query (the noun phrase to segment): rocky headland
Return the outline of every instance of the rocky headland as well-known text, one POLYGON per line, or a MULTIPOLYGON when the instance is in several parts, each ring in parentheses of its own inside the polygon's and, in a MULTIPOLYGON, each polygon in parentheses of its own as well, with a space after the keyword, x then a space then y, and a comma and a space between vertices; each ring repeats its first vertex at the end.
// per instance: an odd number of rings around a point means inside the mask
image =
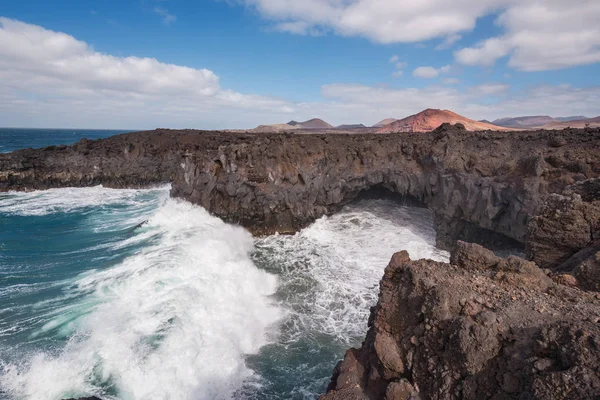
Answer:
MULTIPOLYGON (((575 278, 540 269, 535 263, 512 256, 503 260, 479 245, 458 242, 449 264, 425 260, 412 261, 406 251, 394 254, 381 282, 379 300, 371 315, 368 334, 360 349, 350 349, 336 368, 328 392, 321 400, 356 399, 570 399, 592 399, 600 397, 600 293, 578 289, 575 278)), ((596 254, 594 270, 598 273, 600 252, 596 254)))
POLYGON ((292 233, 363 195, 385 193, 421 203, 433 210, 439 246, 453 251, 450 264, 424 260, 413 261, 405 251, 394 255, 381 282, 379 299, 369 322, 369 332, 361 348, 349 350, 343 362, 336 368, 326 399, 460 399, 584 399, 600 396, 600 171, 600 129, 509 132, 467 132, 462 126, 445 124, 430 133, 398 134, 310 135, 231 133, 159 130, 121 135, 101 140, 0 155, 0 191, 41 189, 71 186, 145 187, 171 182, 171 195, 200 205, 224 220, 241 224, 255 234, 292 233), (503 260, 481 246, 467 242, 476 242, 492 248, 524 247, 528 261, 513 256, 503 260))

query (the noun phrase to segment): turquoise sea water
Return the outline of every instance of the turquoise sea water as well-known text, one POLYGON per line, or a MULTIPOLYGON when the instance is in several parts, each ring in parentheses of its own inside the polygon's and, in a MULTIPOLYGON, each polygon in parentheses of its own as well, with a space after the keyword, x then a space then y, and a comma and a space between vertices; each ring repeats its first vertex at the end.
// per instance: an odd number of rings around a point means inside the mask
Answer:
POLYGON ((53 145, 70 145, 84 138, 92 140, 103 138, 126 132, 129 132, 125 130, 95 130, 73 129, 40 129, 18 128, 0 128, 0 153, 5 153, 24 148, 40 148, 53 145))
POLYGON ((0 194, 0 399, 60 399, 93 394, 108 399, 313 399, 326 388, 333 368, 349 346, 359 346, 366 332, 369 307, 376 302, 379 280, 393 252, 406 248, 413 258, 428 257, 444 260, 448 254, 435 249, 431 216, 426 209, 414 209, 386 200, 368 200, 353 204, 334 216, 320 219, 296 235, 254 238, 242 228, 223 223, 200 207, 168 197, 169 187, 140 190, 117 190, 95 187, 0 194))

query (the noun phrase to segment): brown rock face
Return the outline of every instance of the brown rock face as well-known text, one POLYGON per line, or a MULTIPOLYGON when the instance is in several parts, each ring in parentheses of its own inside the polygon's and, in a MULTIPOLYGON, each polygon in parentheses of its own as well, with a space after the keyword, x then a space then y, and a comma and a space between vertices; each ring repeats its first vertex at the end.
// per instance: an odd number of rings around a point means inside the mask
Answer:
POLYGON ((524 241, 527 223, 550 193, 559 192, 575 180, 600 175, 600 130, 588 133, 578 131, 568 138, 568 144, 554 148, 548 144, 557 134, 548 132, 526 133, 469 132, 444 124, 433 133, 400 137, 393 135, 274 135, 255 137, 251 142, 221 146, 214 152, 196 152, 182 161, 183 168, 178 169, 173 184, 172 195, 201 205, 223 219, 242 224, 256 233, 295 232, 322 215, 332 213, 365 191, 382 188, 402 196, 411 196, 422 201, 435 212, 438 231, 443 233, 438 243, 447 248, 466 231, 469 240, 485 237, 480 228, 499 233, 520 242, 524 241), (569 157, 581 154, 582 172, 573 172, 569 157))
POLYGON ((381 282, 379 300, 371 316, 369 332, 361 348, 349 350, 344 360, 336 368, 327 394, 322 400, 354 399, 590 399, 600 395, 600 299, 593 294, 555 283, 533 263, 513 256, 502 260, 480 246, 459 241, 450 265, 428 260, 411 261, 405 251, 394 255, 381 282))
POLYGON ((434 211, 440 247, 451 248, 457 239, 503 244, 507 238, 523 243, 528 222, 551 193, 559 193, 575 182, 600 176, 600 129, 576 130, 556 132, 470 132, 445 124, 430 133, 417 133, 409 136, 387 135, 333 135, 255 134, 161 130, 128 134, 96 141, 82 141, 72 146, 20 151, 0 155, 0 190, 24 190, 72 186, 143 187, 172 181, 172 195, 198 204, 227 221, 241 224, 255 233, 294 232, 323 215, 332 213, 364 192, 382 189, 397 195, 418 198, 434 211))
POLYGON ((591 179, 568 187, 563 194, 553 194, 549 196, 537 215, 529 223, 527 235, 527 255, 540 266, 565 271, 572 271, 585 258, 591 255, 592 249, 597 247, 600 252, 600 179, 591 179), (578 252, 586 248, 590 249, 572 259, 578 252))

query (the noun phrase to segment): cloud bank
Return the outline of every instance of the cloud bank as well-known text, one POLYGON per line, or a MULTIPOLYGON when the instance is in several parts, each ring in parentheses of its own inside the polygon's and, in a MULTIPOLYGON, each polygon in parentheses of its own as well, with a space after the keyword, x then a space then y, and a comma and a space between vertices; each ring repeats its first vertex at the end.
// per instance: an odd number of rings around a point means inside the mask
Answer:
MULTIPOLYGON (((0 126, 112 128, 142 129, 160 127, 213 129, 234 128, 250 128, 263 123, 272 123, 321 117, 334 124, 359 122, 369 124, 388 117, 401 118, 428 108, 447 108, 475 119, 545 113, 556 116, 576 114, 597 115, 600 102, 600 87, 580 88, 565 85, 553 86, 547 85, 532 87, 513 93, 508 85, 491 82, 486 84, 463 88, 435 84, 417 88, 400 88, 337 83, 322 85, 320 101, 306 102, 242 93, 221 86, 218 75, 210 70, 170 64, 151 58, 113 56, 95 51, 90 45, 69 35, 11 19, 0 18, 0 126)), ((404 66, 399 57, 389 60, 397 68, 404 66)), ((443 67, 434 70, 438 73, 448 70, 443 67)), ((457 80, 447 80, 447 84, 458 84, 457 80)))
POLYGON ((365 37, 377 43, 411 43, 434 39, 441 40, 435 49, 449 49, 461 38, 461 34, 473 30, 479 17, 499 14, 496 23, 504 32, 500 35, 487 38, 474 46, 461 49, 455 53, 456 60, 461 64, 490 66, 503 57, 508 57, 508 65, 518 70, 531 71, 549 70, 600 62, 600 1, 593 0, 487 0, 366 0, 238 0, 255 9, 261 15, 272 22, 276 29, 294 34, 309 34, 314 31, 329 32, 344 36, 356 36, 365 37))

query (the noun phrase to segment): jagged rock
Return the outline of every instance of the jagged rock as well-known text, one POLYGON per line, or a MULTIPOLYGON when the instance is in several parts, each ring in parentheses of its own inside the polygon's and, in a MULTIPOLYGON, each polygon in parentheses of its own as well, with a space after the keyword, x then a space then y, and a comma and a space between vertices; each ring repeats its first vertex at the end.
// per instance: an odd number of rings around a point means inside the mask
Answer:
POLYGON ((559 133, 570 137, 568 143, 558 149, 547 145, 556 132, 468 132, 458 127, 444 124, 431 133, 331 135, 261 134, 160 130, 127 134, 96 141, 81 141, 75 145, 0 154, 0 190, 24 190, 54 187, 103 185, 111 187, 142 187, 172 181, 172 196, 183 198, 200 205, 224 220, 241 224, 256 234, 293 233, 323 215, 332 213, 364 192, 381 189, 403 196, 419 199, 435 212, 439 246, 450 249, 457 239, 473 241, 480 237, 484 243, 498 242, 501 246, 507 237, 524 243, 527 224, 550 193, 562 192, 568 184, 600 175, 600 129, 574 130, 559 133))
POLYGON ((542 267, 565 271, 572 271, 579 262, 581 257, 588 257, 585 253, 572 258, 581 250, 592 246, 596 241, 600 241, 600 179, 590 179, 567 187, 563 194, 553 194, 549 196, 538 214, 529 223, 527 235, 527 255, 535 262, 542 267))
POLYGON ((514 257, 502 259, 478 245, 459 242, 449 264, 425 260, 411 261, 406 252, 394 255, 381 281, 379 299, 372 313, 369 331, 361 348, 350 350, 336 370, 327 394, 321 400, 362 399, 383 399, 391 393, 402 393, 396 398, 454 399, 590 399, 600 395, 600 299, 591 293, 555 283, 533 263, 514 257), (384 358, 376 342, 383 336, 385 347, 392 350, 384 358), (413 392, 400 390, 398 383, 404 388, 412 388, 413 392), (345 372, 343 382, 339 379, 341 370, 345 372))
POLYGON ((579 285, 586 289, 600 291, 600 251, 597 251, 585 260, 574 269, 574 274, 578 281, 579 285))

